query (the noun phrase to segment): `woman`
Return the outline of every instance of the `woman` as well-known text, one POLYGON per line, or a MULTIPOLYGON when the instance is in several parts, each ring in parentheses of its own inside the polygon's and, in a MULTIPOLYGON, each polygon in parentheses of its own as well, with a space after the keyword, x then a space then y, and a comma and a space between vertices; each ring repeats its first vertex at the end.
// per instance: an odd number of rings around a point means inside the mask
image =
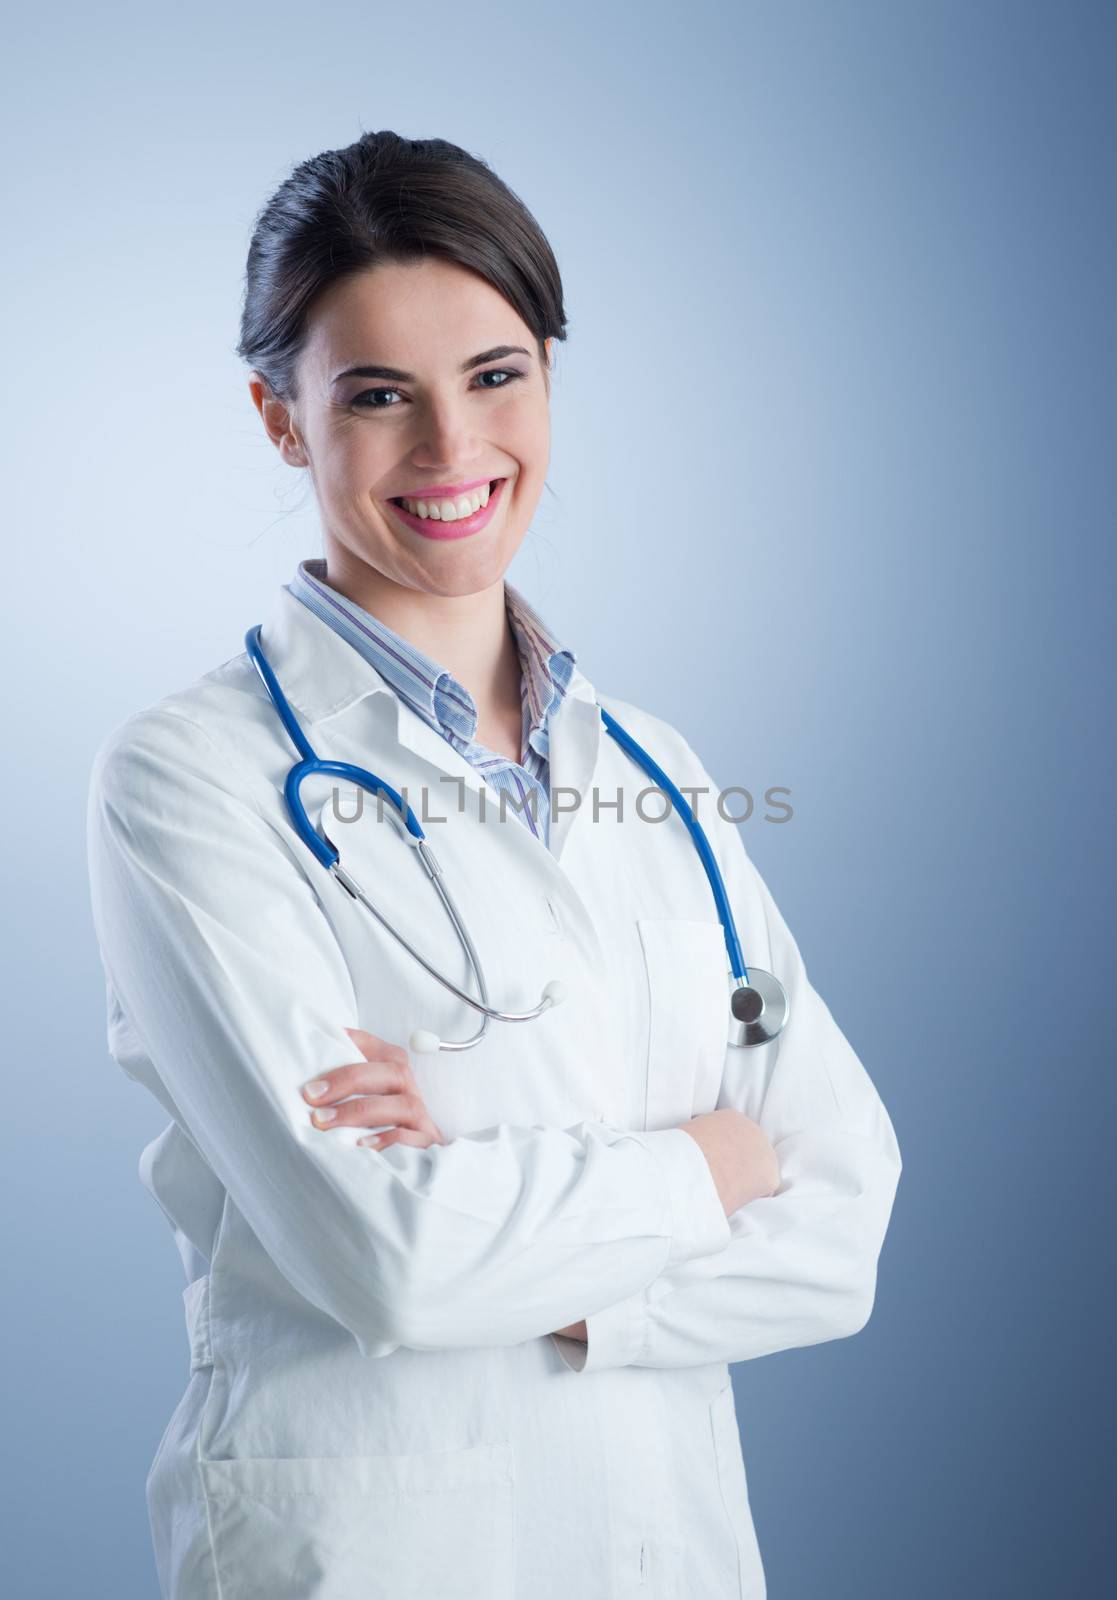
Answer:
MULTIPOLYGON (((424 970, 294 831, 283 784, 298 756, 250 648, 125 722, 99 749, 89 795, 90 870, 114 1058, 163 1103, 171 1122, 143 1154, 140 1175, 170 1220, 185 1268, 191 1377, 152 1462, 147 1491, 162 1594, 175 1600, 370 1600, 375 1597, 761 1596, 764 1592, 727 1363, 856 1332, 866 1321, 901 1163, 891 1124, 869 1078, 808 980, 797 947, 694 751, 667 722, 596 691, 505 572, 535 512, 548 463, 550 350, 565 328, 559 269, 534 219, 485 164, 442 140, 407 141, 385 131, 301 164, 260 213, 249 253, 240 349, 268 438, 313 480, 326 551, 278 591, 256 641, 317 754, 380 774, 418 813, 483 966, 491 1005, 522 1013, 558 980, 534 1021, 490 1023, 471 1050, 428 1049, 468 1038, 479 1015, 424 970), (727 943, 684 821, 647 802, 648 776, 603 729, 601 705, 691 794, 723 874, 745 956, 779 977, 791 1006, 781 1033, 756 1047, 728 1044, 727 943)), ((312 777, 302 792, 319 838, 439 974, 476 996, 463 944, 394 821, 394 806, 334 778, 312 777)))

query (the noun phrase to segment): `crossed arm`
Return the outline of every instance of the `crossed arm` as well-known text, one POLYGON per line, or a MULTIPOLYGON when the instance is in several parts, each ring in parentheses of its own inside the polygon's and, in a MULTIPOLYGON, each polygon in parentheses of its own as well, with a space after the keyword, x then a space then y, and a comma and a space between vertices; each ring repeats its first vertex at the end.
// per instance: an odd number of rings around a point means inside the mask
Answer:
MULTIPOLYGON (((356 1141, 361 1147, 382 1148, 397 1142, 423 1148, 446 1142, 422 1097, 406 1050, 363 1029, 346 1029, 360 1053, 360 1059, 320 1075, 302 1086, 302 1093, 311 1107, 309 1119, 313 1127, 329 1131, 343 1126, 368 1130, 356 1141)), ((697 1116, 681 1126, 697 1143, 709 1167, 721 1204, 727 1216, 755 1199, 774 1194, 779 1186, 779 1164, 770 1142, 759 1125, 740 1112, 727 1108, 697 1116)), ((557 1335, 585 1343, 589 1339, 585 1319, 556 1330, 557 1335)))
POLYGON ((807 978, 798 950, 732 825, 708 821, 733 906, 758 963, 779 974, 791 999, 791 1020, 772 1045, 727 1052, 718 1108, 738 1112, 761 1128, 780 1162, 779 1190, 728 1210, 699 1142, 684 1128, 635 1132, 584 1122, 567 1129, 498 1126, 418 1149, 401 1132, 372 1151, 315 1129, 302 1085, 353 1064, 357 1006, 348 969, 304 872, 255 791, 261 779, 239 769, 238 756, 178 710, 154 708, 131 719, 99 750, 90 791, 88 838, 94 918, 108 981, 146 1053, 144 1068, 267 1252, 299 1293, 348 1328, 363 1354, 515 1343, 548 1333, 573 1371, 625 1364, 675 1366, 734 1360, 856 1332, 873 1304, 877 1260, 901 1167, 895 1135, 869 1078, 807 978), (568 1336, 580 1311, 588 1343, 568 1336))

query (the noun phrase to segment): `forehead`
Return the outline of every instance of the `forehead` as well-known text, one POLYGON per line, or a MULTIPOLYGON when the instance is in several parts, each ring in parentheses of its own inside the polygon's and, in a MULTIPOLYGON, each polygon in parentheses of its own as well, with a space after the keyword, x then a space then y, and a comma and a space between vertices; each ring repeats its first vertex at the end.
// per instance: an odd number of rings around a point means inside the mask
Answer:
POLYGON ((478 274, 454 263, 431 257, 414 264, 387 263, 345 277, 322 294, 311 309, 304 356, 322 368, 364 361, 412 367, 449 365, 486 346, 516 342, 532 348, 535 341, 525 323, 508 301, 478 274))

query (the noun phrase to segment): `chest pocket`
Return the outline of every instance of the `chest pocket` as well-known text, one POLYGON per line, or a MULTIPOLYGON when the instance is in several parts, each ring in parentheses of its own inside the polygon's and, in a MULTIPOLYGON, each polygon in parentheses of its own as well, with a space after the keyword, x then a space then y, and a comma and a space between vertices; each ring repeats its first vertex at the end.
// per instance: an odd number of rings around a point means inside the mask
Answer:
POLYGON ((722 1078, 729 1031, 729 970, 721 923, 694 919, 637 919, 646 978, 646 1087, 643 1126, 647 1129, 674 1128, 695 1115, 715 1109, 722 1078))

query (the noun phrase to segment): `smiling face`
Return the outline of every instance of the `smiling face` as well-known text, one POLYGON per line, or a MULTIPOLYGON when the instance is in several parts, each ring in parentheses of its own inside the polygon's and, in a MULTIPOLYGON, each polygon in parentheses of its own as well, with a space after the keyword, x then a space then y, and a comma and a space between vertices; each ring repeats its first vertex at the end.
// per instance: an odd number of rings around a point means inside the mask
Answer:
POLYGON ((542 491, 550 450, 549 379, 532 332, 509 303, 480 276, 442 258, 429 257, 416 264, 387 263, 338 281, 315 302, 297 372, 298 398, 289 409, 253 382, 253 396, 285 460, 310 469, 322 523, 329 574, 353 580, 385 578, 410 590, 446 595, 470 595, 500 582, 527 529, 542 491))

